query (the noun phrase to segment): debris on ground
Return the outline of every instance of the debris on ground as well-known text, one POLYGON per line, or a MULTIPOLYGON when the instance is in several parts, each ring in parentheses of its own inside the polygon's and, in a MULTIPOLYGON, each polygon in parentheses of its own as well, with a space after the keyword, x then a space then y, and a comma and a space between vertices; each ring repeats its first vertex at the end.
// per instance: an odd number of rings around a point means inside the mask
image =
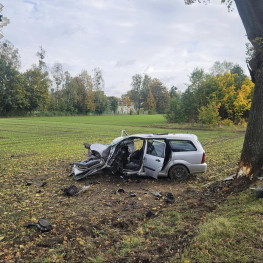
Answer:
POLYGON ((226 182, 234 180, 234 176, 236 175, 232 175, 227 177, 222 181, 225 182, 226 182))
POLYGON ((72 185, 66 188, 62 189, 64 191, 64 195, 69 196, 73 196, 77 194, 78 192, 78 190, 76 186, 74 185, 72 185))
POLYGON ((132 192, 130 192, 129 195, 129 197, 136 197, 136 194, 132 192))
POLYGON ((161 198, 162 196, 159 192, 151 191, 150 192, 151 194, 156 197, 161 198))
POLYGON ((132 202, 128 204, 124 209, 126 211, 128 211, 130 208, 135 209, 139 208, 139 206, 137 202, 132 202))
POLYGON ((175 201, 174 195, 173 194, 169 192, 169 194, 168 192, 165 198, 165 202, 169 204, 176 202, 175 201))
POLYGON ((256 193, 256 198, 259 198, 257 199, 262 198, 263 198, 263 187, 261 186, 254 188, 249 188, 252 190, 256 193))
MULTIPOLYGON (((141 231, 154 242, 158 242, 159 246, 151 246, 150 251, 146 250, 145 257, 140 254, 136 257, 137 262, 145 262, 170 261, 172 255, 170 250, 163 249, 169 244, 173 244, 172 248, 181 251, 192 242, 196 226, 201 223, 206 214, 214 211, 219 203, 224 202, 229 195, 236 192, 232 187, 236 180, 231 181, 227 184, 219 181, 201 188, 193 184, 172 183, 168 180, 162 179, 155 181, 148 178, 142 178, 140 184, 136 183, 137 177, 131 177, 129 183, 124 183, 120 177, 109 174, 103 174, 75 184, 78 191, 77 195, 65 197, 63 188, 68 188, 73 184, 70 179, 64 179, 64 163, 60 171, 53 174, 61 175, 59 183, 55 176, 48 178, 48 189, 34 186, 33 180, 34 176, 27 178, 22 181, 22 186, 37 199, 30 217, 24 216, 24 220, 20 220, 22 228, 24 223, 38 223, 39 218, 47 215, 54 229, 43 238, 40 229, 35 225, 26 230, 25 235, 17 234, 17 226, 9 226, 18 238, 16 242, 26 243, 32 240, 34 254, 28 253, 30 250, 21 250, 21 259, 14 254, 13 261, 33 262, 39 250, 39 246, 44 248, 43 253, 37 259, 41 260, 49 248, 57 250, 62 242, 68 242, 69 249, 74 248, 77 253, 64 259, 68 262, 74 261, 83 262, 88 257, 101 252, 105 254, 109 250, 111 245, 115 251, 121 248, 118 236, 112 235, 112 227, 117 228, 119 236, 123 236, 141 231), (180 227, 176 228, 172 234, 166 234, 157 239, 158 223, 161 222, 168 223, 167 227, 171 227, 172 218, 178 214, 186 213, 191 211, 180 227), (102 244, 101 247, 94 245, 94 251, 90 252, 78 244, 90 239, 96 244, 102 244), (161 256, 155 260, 150 253, 161 256), (124 189, 126 193, 118 193, 117 189, 124 189), (75 216, 69 215, 67 211, 74 211, 75 216), (25 186, 27 181, 32 182, 32 186, 25 186), (36 196, 35 192, 41 190, 41 194, 36 196), (85 192, 80 193, 81 189, 89 189, 85 192), (229 184, 227 191, 222 189, 229 184), (152 238, 147 234, 153 231, 152 238), (100 183, 93 186, 93 181, 100 183), (143 227, 148 224, 149 228, 143 227), (132 197, 134 193, 137 197, 132 197), (58 195, 57 190, 61 191, 58 195), (102 231, 106 234, 101 235, 102 231)), ((110 262, 126 262, 128 257, 116 255, 110 262)), ((42 181, 41 177, 34 177, 42 181)), ((255 192, 251 191, 254 197, 255 192)), ((25 203, 25 208, 29 204, 25 203)))
POLYGON ((33 227, 33 226, 35 227, 42 232, 48 232, 52 230, 53 228, 49 221, 45 220, 47 219, 42 218, 38 220, 38 223, 28 223, 24 226, 27 228, 33 227))
POLYGON ((40 187, 42 187, 46 185, 48 183, 46 182, 42 182, 38 181, 35 177, 33 180, 34 184, 40 187))
POLYGON ((148 218, 152 217, 156 215, 156 213, 151 210, 149 210, 146 214, 147 219, 148 218))
POLYGON ((89 184, 92 185, 100 184, 100 182, 98 181, 90 181, 89 184))
POLYGON ((258 177, 258 180, 263 180, 263 177, 258 177))
POLYGON ((125 193, 125 190, 121 188, 120 188, 116 191, 119 193, 125 193))
POLYGON ((90 187, 90 185, 86 186, 85 184, 77 193, 79 196, 79 194, 84 192, 88 190, 90 187))

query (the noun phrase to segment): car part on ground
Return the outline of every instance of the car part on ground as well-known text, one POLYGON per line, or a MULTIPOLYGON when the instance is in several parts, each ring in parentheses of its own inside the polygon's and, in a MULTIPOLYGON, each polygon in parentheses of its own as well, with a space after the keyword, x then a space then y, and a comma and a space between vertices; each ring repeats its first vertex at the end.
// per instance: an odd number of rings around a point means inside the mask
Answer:
POLYGON ((28 223, 24 226, 27 228, 35 226, 33 227, 35 227, 42 232, 48 232, 52 230, 53 228, 49 221, 43 218, 42 218, 38 220, 38 223, 28 223))
POLYGON ((256 193, 256 198, 259 198, 257 199, 262 198, 263 198, 263 186, 259 186, 255 188, 249 188, 252 190, 256 193))

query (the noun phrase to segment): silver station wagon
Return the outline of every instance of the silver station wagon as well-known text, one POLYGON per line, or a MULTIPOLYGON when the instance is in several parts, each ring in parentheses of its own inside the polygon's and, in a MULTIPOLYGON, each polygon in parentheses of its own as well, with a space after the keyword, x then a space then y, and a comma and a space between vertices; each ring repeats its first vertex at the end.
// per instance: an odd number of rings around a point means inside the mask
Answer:
POLYGON ((89 145, 85 142, 84 147, 88 149, 87 160, 80 162, 75 162, 71 173, 76 181, 87 177, 104 169, 108 169, 113 173, 119 172, 126 175, 150 176, 156 179, 162 176, 166 177, 168 176, 172 179, 181 181, 187 179, 190 174, 204 173, 208 167, 205 161, 205 152, 196 135, 192 134, 137 134, 128 136, 123 129, 120 137, 113 140, 111 144, 106 145, 97 143, 89 145))

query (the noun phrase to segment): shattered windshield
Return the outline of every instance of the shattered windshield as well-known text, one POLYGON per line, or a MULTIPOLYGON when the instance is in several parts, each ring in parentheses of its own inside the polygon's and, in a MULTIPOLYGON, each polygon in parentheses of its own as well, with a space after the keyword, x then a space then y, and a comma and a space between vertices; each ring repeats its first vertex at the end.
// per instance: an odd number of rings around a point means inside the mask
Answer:
POLYGON ((112 142, 112 143, 109 144, 109 146, 113 146, 117 144, 126 138, 127 137, 117 137, 119 138, 115 138, 112 142))

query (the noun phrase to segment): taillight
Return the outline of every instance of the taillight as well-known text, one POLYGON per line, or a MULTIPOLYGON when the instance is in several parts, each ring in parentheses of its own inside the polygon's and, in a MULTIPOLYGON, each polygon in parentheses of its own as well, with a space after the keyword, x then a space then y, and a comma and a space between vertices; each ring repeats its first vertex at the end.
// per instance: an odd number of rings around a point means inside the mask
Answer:
POLYGON ((205 163, 205 153, 203 153, 201 164, 205 163))

